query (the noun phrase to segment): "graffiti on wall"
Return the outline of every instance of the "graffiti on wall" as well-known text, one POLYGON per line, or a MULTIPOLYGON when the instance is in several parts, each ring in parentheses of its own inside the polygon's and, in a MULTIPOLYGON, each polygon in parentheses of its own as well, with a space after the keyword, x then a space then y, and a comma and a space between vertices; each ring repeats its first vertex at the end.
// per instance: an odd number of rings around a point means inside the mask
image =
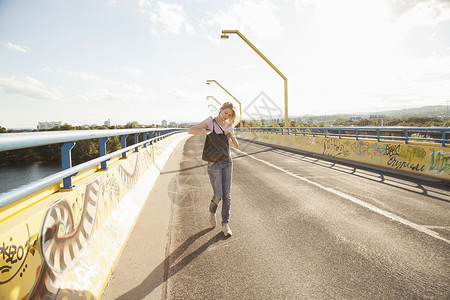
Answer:
POLYGON ((0 274, 2 275, 0 279, 0 285, 5 284, 13 280, 16 276, 23 277, 28 268, 26 263, 28 254, 35 255, 38 248, 37 234, 31 237, 30 234, 29 225, 25 223, 25 228, 22 228, 23 233, 19 236, 24 236, 25 240, 16 241, 12 235, 6 241, 2 241, 0 245, 0 256, 3 262, 0 268, 0 274))
POLYGON ((248 138, 253 140, 266 142, 294 148, 313 153, 317 153, 325 155, 369 164, 397 170, 445 179, 450 179, 450 152, 447 151, 449 147, 443 147, 431 144, 405 144, 394 142, 380 142, 373 140, 362 139, 358 140, 350 139, 318 136, 314 137, 310 136, 305 136, 279 135, 267 133, 240 133, 241 137, 248 138))
POLYGON ((327 139, 329 140, 324 140, 323 146, 323 150, 322 154, 327 155, 332 155, 338 157, 346 157, 349 155, 349 151, 345 145, 338 139, 327 139))
POLYGON ((59 289, 57 283, 59 275, 66 270, 73 267, 79 254, 87 245, 95 224, 95 218, 98 204, 99 186, 99 181, 97 180, 86 186, 84 198, 83 208, 78 226, 76 226, 73 211, 67 200, 63 199, 58 201, 51 206, 46 213, 40 235, 40 247, 42 254, 43 261, 36 284, 28 296, 29 299, 55 299, 58 294, 59 289))
POLYGON ((124 195, 134 186, 139 178, 152 163, 152 148, 145 148, 127 160, 121 160, 120 164, 97 176, 95 180, 77 188, 55 201, 44 211, 33 215, 33 219, 26 223, 19 223, 8 231, 0 231, 0 295, 5 299, 95 299, 88 288, 92 287, 103 270, 96 261, 80 262, 80 258, 89 246, 90 239, 94 233, 108 217, 114 214, 114 210, 119 204, 124 195), (76 274, 76 280, 62 284, 68 271, 76 274))
MULTIPOLYGON (((425 148, 421 146, 416 146, 405 144, 396 144, 367 141, 361 141, 357 140, 353 141, 347 140, 341 141, 338 139, 323 138, 323 149, 322 154, 337 157, 348 157, 355 156, 366 162, 376 162, 380 165, 398 170, 405 170, 422 173, 427 171, 426 163, 422 161, 426 158, 427 152, 425 148)), ((449 162, 441 152, 433 152, 431 159, 432 162, 428 170, 436 170, 436 174, 441 173, 445 170, 449 169, 449 162)))
POLYGON ((428 171, 433 173, 437 175, 441 175, 445 173, 450 174, 450 152, 444 153, 443 149, 439 151, 432 151, 430 154, 430 158, 431 162, 428 171))

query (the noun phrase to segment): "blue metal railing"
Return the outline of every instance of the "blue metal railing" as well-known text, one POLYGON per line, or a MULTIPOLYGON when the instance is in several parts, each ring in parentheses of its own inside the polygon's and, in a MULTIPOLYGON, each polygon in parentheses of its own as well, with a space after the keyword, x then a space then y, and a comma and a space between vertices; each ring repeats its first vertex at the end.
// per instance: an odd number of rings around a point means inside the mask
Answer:
POLYGON ((82 171, 86 170, 100 164, 102 170, 107 169, 107 161, 113 158, 121 155, 126 159, 126 153, 131 150, 138 151, 140 146, 146 147, 148 144, 152 144, 175 133, 188 131, 185 129, 148 129, 132 129, 98 130, 65 131, 47 132, 25 133, 12 133, 0 134, 0 151, 5 151, 53 144, 64 143, 61 148, 62 167, 62 171, 0 195, 0 208, 10 204, 19 199, 23 198, 48 187, 63 181, 63 189, 70 189, 73 187, 72 182, 72 177, 82 171), (72 167, 71 150, 74 146, 76 141, 94 139, 100 138, 99 147, 100 157, 72 167), (109 137, 120 136, 122 148, 109 154, 106 153, 106 143, 109 137), (134 144, 130 146, 126 147, 126 137, 131 134, 134 134, 134 144), (143 134, 142 142, 138 142, 140 134, 143 134))
POLYGON ((358 139, 374 139, 378 141, 385 140, 393 140, 402 141, 407 144, 412 140, 439 143, 444 147, 450 143, 450 139, 446 136, 450 136, 450 128, 432 128, 428 127, 424 128, 408 127, 404 128, 396 127, 246 127, 242 128, 236 128, 236 131, 241 132, 254 132, 278 134, 313 136, 336 137, 341 138, 346 137, 358 139), (414 134, 419 134, 419 136, 414 136, 414 134), (424 134, 428 136, 423 137, 424 134))

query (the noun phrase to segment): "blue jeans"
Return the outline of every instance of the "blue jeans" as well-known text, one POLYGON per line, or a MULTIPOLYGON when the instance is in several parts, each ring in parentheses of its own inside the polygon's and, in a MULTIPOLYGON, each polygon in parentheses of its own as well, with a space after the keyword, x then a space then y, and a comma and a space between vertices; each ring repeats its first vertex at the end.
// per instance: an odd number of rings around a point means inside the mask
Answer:
POLYGON ((222 210, 222 224, 228 223, 229 221, 231 201, 231 193, 232 171, 233 164, 231 159, 226 160, 213 163, 208 161, 208 172, 213 190, 214 194, 211 200, 210 207, 209 209, 211 213, 216 213, 219 202, 223 199, 222 210))

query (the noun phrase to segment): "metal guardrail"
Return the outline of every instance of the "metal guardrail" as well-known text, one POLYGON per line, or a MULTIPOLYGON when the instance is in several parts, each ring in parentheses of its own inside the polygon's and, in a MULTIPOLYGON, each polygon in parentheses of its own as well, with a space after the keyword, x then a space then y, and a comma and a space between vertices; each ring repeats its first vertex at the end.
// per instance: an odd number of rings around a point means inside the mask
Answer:
POLYGON ((63 180, 63 189, 72 189, 72 177, 80 172, 88 169, 100 164, 103 171, 107 169, 106 162, 112 158, 122 155, 126 159, 126 153, 133 149, 137 152, 139 147, 150 145, 175 133, 184 132, 188 129, 146 129, 133 129, 99 130, 63 131, 49 132, 27 133, 12 133, 0 134, 0 151, 20 149, 53 144, 64 143, 61 148, 62 166, 62 171, 36 181, 24 186, 9 191, 0 195, 0 208, 10 204, 17 200, 30 195, 49 186, 59 183, 63 180), (100 138, 99 145, 100 157, 72 167, 71 151, 76 141, 92 139, 97 139, 100 138), (108 137, 120 136, 122 148, 109 154, 106 153, 106 144, 108 137), (126 137, 131 134, 134 134, 134 144, 130 146, 126 147, 126 137), (142 142, 138 142, 140 134, 143 134, 142 142))
POLYGON ((450 143, 450 139, 446 138, 450 133, 450 128, 432 128, 428 127, 424 128, 408 127, 404 128, 396 127, 246 127, 242 128, 236 128, 236 131, 241 132, 254 132, 278 134, 313 136, 336 137, 341 138, 346 137, 358 139, 374 139, 378 141, 385 140, 393 140, 402 141, 407 145, 411 140, 418 141, 440 143, 444 147, 450 143), (419 134, 419 136, 412 136, 415 134, 419 134), (429 136, 423 137, 424 134, 429 136))

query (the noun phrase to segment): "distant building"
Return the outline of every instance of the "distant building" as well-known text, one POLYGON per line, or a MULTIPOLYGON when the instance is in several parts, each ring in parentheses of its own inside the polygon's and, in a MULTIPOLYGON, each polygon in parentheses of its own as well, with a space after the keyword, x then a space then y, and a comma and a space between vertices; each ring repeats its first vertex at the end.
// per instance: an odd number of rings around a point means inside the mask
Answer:
POLYGON ((163 129, 164 128, 167 128, 168 126, 167 127, 168 123, 166 120, 163 120, 161 125, 163 129))
POLYGON ((370 114, 369 119, 373 120, 371 119, 384 119, 387 117, 383 114, 378 114, 380 115, 376 114, 378 115, 371 115, 370 114))
POLYGON ((170 123, 169 127, 172 128, 176 128, 177 126, 176 122, 170 122, 170 123))
POLYGON ((104 122, 104 125, 110 127, 111 125, 110 124, 110 120, 108 117, 108 120, 104 122))
POLYGON ((62 126, 62 121, 56 122, 52 121, 54 122, 38 122, 37 130, 38 129, 50 129, 56 127, 62 126))

